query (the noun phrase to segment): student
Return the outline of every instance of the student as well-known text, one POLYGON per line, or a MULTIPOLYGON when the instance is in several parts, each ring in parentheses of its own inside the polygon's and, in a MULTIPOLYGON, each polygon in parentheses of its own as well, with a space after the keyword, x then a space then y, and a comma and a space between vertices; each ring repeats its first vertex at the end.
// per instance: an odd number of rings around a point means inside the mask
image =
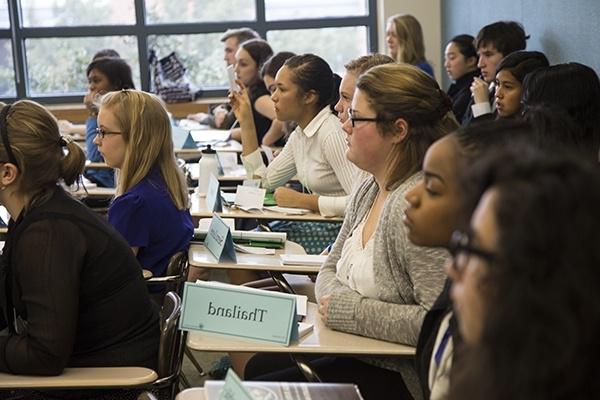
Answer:
MULTIPOLYGON (((260 39, 260 35, 251 28, 243 27, 241 28, 229 29, 221 36, 220 40, 224 46, 224 60, 227 66, 231 65, 235 65, 235 56, 240 44, 248 40, 255 39, 260 39)), ((208 125, 213 128, 222 129, 230 129, 233 125, 235 121, 235 117, 229 106, 225 104, 221 104, 211 109, 209 113, 202 113, 190 114, 186 117, 199 122, 202 124, 208 125)))
POLYGON ((549 63, 546 57, 543 53, 535 51, 517 51, 510 54, 503 59, 498 66, 495 81, 495 87, 496 110, 498 118, 508 118, 518 116, 521 112, 522 83, 526 75, 538 69, 548 67, 549 63))
MULTIPOLYGON (((104 160, 99 152, 94 140, 96 134, 99 97, 107 92, 124 89, 134 89, 131 70, 129 66, 123 59, 114 57, 99 57, 94 59, 87 67, 87 74, 89 85, 88 92, 84 98, 84 102, 90 113, 85 125, 86 150, 87 159, 93 162, 104 162, 104 160)), ((113 169, 89 169, 85 171, 85 177, 96 184, 101 187, 115 187, 113 169)))
POLYGON ((447 92, 452 101, 453 107, 453 111, 457 120, 461 122, 471 98, 470 86, 473 80, 479 73, 477 66, 477 54, 473 44, 474 38, 470 35, 463 34, 453 37, 448 43, 445 50, 445 58, 444 67, 448 75, 454 82, 450 86, 447 92))
MULTIPOLYGON (((468 203, 464 189, 460 183, 460 176, 485 152, 501 144, 513 143, 526 139, 532 140, 533 133, 531 126, 521 121, 507 120, 482 122, 457 131, 438 140, 428 149, 423 162, 423 179, 411 190, 405 196, 409 204, 404 216, 404 223, 408 231, 408 236, 412 243, 420 246, 449 248, 452 233, 455 229, 466 226, 474 206, 468 203)), ((442 399, 447 397, 450 373, 453 362, 454 348, 459 347, 460 339, 456 326, 456 320, 452 313, 449 295, 449 281, 447 281, 443 291, 425 317, 420 334, 417 349, 416 364, 423 392, 423 397, 427 399, 442 399)))
MULTIPOLYGON (((346 212, 344 223, 332 250, 318 275, 315 290, 321 317, 329 328, 382 340, 415 345, 424 315, 442 289, 444 279, 442 268, 446 253, 440 250, 414 246, 408 240, 401 218, 407 206, 404 196, 421 178, 420 166, 429 144, 459 126, 452 115, 450 101, 434 80, 416 67, 404 64, 385 64, 370 69, 358 79, 349 119, 343 124, 348 137, 347 157, 360 168, 372 174, 353 195, 346 212)), ((330 357, 317 362, 317 372, 327 381, 357 383, 365 399, 388 398, 392 392, 396 398, 421 398, 416 373, 410 361, 396 358, 360 358, 330 357)), ((254 376, 253 367, 259 369, 260 355, 248 363, 245 377, 254 376)))
MULTIPOLYGON (((279 140, 283 137, 282 124, 276 118, 275 108, 269 92, 261 78, 260 71, 262 66, 273 54, 271 48, 266 41, 259 39, 252 39, 241 44, 236 54, 236 59, 235 70, 236 76, 244 85, 247 89, 252 109, 255 130, 259 144, 270 146, 284 144, 279 140)), ((231 131, 231 137, 236 140, 241 141, 241 130, 240 128, 231 131)))
POLYGON ((468 124, 474 119, 486 114, 492 113, 494 105, 490 97, 494 94, 492 82, 494 82, 496 75, 496 69, 501 60, 512 52, 525 49, 526 45, 526 40, 530 37, 525 35, 522 25, 513 21, 499 21, 483 27, 479 32, 475 40, 475 45, 479 57, 477 66, 481 72, 481 78, 475 77, 470 88, 472 95, 472 99, 468 106, 462 121, 463 126, 468 124))
POLYGON ((164 276, 170 256, 180 251, 186 250, 193 235, 193 223, 188 208, 188 194, 185 180, 175 161, 171 136, 171 127, 168 115, 163 102, 152 94, 133 90, 124 90, 117 92, 112 92, 104 96, 98 117, 99 127, 95 142, 106 161, 111 167, 120 169, 115 199, 109 207, 108 220, 126 239, 143 268, 151 271, 154 276, 164 276))
POLYGON ((149 298, 139 265, 126 242, 107 222, 64 191, 59 181, 69 185, 77 180, 83 169, 85 158, 80 148, 69 138, 60 136, 56 120, 46 109, 32 101, 22 100, 10 105, 3 106, 0 113, 0 203, 7 208, 11 218, 2 257, 0 308, 0 330, 8 324, 8 333, 0 336, 0 372, 30 375, 58 375, 67 367, 88 367, 133 366, 156 368, 159 333, 158 315, 149 298))
POLYGON ((425 49, 422 30, 420 23, 415 17, 409 14, 398 14, 388 18, 386 33, 386 42, 388 47, 389 55, 397 62, 407 63, 416 66, 421 69, 432 77, 434 77, 433 69, 425 58, 425 49))
POLYGON ((600 81, 595 71, 589 67, 578 63, 560 64, 538 70, 527 77, 523 84, 523 102, 526 107, 537 105, 554 105, 564 108, 578 126, 576 141, 583 154, 591 160, 598 161, 600 146, 600 81))
POLYGON ((286 51, 282 51, 275 54, 270 57, 262 66, 260 71, 260 75, 262 79, 267 90, 272 94, 276 89, 276 84, 275 79, 276 75, 279 70, 284 64, 288 59, 296 55, 295 53, 286 51))
POLYGON ((597 167, 561 155, 528 151, 494 154, 485 164, 478 165, 470 186, 474 197, 483 194, 471 219, 470 230, 455 233, 453 244, 454 262, 446 268, 453 281, 452 296, 459 319, 459 326, 467 346, 451 388, 453 399, 546 399, 582 399, 595 397, 600 390, 596 362, 600 349, 598 339, 600 332, 599 297, 596 284, 600 279, 600 232, 595 224, 600 218, 600 177, 597 167))

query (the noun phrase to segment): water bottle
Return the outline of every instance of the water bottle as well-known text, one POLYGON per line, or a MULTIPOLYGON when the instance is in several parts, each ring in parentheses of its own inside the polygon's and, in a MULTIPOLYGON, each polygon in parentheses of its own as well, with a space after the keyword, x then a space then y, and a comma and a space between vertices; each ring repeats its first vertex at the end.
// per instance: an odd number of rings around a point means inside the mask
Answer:
POLYGON ((210 147, 212 145, 207 145, 206 149, 202 150, 202 156, 199 162, 199 173, 197 193, 201 196, 205 196, 208 188, 210 175, 214 175, 218 179, 219 171, 219 163, 217 157, 216 151, 210 147))

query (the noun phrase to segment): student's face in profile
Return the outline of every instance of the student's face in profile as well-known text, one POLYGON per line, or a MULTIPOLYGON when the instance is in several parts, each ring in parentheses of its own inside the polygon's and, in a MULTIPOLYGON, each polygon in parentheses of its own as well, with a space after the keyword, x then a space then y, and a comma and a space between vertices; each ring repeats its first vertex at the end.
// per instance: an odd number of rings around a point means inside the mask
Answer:
POLYGON ((452 233, 460 223, 461 211, 461 192, 458 181, 459 156, 459 144, 454 135, 447 135, 430 146, 425 156, 423 166, 424 178, 404 196, 409 204, 403 219, 408 231, 408 238, 416 245, 432 247, 447 247, 452 233))
POLYGON ((241 80, 246 86, 252 85, 258 78, 258 68, 256 63, 245 49, 241 48, 236 52, 235 59, 235 71, 237 78, 241 80))
POLYGON ((445 50, 444 67, 449 77, 453 80, 457 80, 467 73, 476 69, 477 60, 473 57, 467 59, 460 51, 459 47, 453 42, 449 42, 445 50))
POLYGON ((301 118, 306 106, 303 102, 303 97, 300 89, 292 80, 292 74, 295 73, 286 66, 282 66, 276 74, 275 83, 275 89, 271 96, 272 101, 274 102, 277 119, 281 121, 297 121, 301 118))
POLYGON ((486 82, 491 83, 495 77, 496 73, 496 69, 498 65, 504 56, 504 55, 497 50, 492 44, 487 44, 480 47, 477 51, 479 57, 477 66, 480 68, 483 78, 486 82))
POLYGON ((399 43, 396 31, 395 23, 391 22, 387 24, 386 33, 386 42, 388 49, 389 55, 395 60, 397 60, 397 56, 399 47, 399 43))
POLYGON ((510 71, 503 69, 496 76, 496 87, 495 95, 498 115, 501 117, 509 117, 518 113, 521 107, 522 86, 520 82, 514 77, 510 71))
POLYGON ((99 129, 103 130, 105 133, 104 137, 97 134, 94 140, 107 165, 113 168, 122 168, 125 156, 126 148, 126 144, 123 138, 122 129, 118 123, 112 110, 106 107, 101 107, 98 114, 97 120, 99 129))
POLYGON ((105 93, 113 90, 112 84, 110 82, 107 76, 103 73, 97 69, 93 68, 88 75, 88 89, 90 93, 105 93))
MULTIPOLYGON (((488 296, 491 288, 487 287, 486 279, 489 269, 489 262, 477 255, 464 250, 450 262, 446 264, 446 272, 453 281, 451 296, 458 318, 460 331, 465 341, 470 344, 478 343, 482 334, 486 312, 489 303, 488 296)), ((495 206, 498 195, 497 190, 492 188, 484 193, 471 219, 471 227, 473 234, 470 246, 493 253, 497 250, 497 224, 495 216, 495 206)))
POLYGON ((343 124, 348 118, 347 112, 351 105, 356 84, 357 77, 355 73, 347 71, 342 79, 339 89, 339 99, 334 108, 338 115, 338 116, 343 124))
POLYGON ((263 77, 263 81, 265 85, 265 86, 270 93, 273 94, 276 88, 275 78, 273 76, 266 74, 263 77))
POLYGON ((349 118, 343 123, 343 130, 348 134, 346 139, 348 146, 346 153, 346 158, 360 168, 375 175, 381 172, 386 167, 389 156, 394 147, 393 142, 393 135, 384 136, 379 132, 376 121, 354 121, 354 126, 353 128, 351 118, 377 118, 376 113, 371 106, 367 95, 357 88, 355 91, 350 110, 349 118))
POLYGON ((224 43, 224 60, 227 65, 234 65, 236 61, 235 56, 239 46, 238 39, 235 37, 231 37, 226 39, 224 43))

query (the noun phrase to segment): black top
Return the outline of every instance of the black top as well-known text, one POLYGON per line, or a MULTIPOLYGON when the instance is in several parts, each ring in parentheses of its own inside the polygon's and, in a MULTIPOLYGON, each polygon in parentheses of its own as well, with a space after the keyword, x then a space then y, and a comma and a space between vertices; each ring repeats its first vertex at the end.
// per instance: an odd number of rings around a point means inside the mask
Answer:
POLYGON ((48 375, 60 374, 65 367, 132 366, 156 368, 159 342, 159 324, 157 311, 151 302, 137 260, 127 243, 106 221, 66 193, 59 187, 50 190, 47 199, 33 206, 24 216, 22 212, 16 222, 11 220, 0 266, 0 302, 5 320, 9 323, 10 336, 0 336, 0 372, 48 375))
POLYGON ((264 85, 263 81, 259 81, 256 85, 251 86, 248 91, 251 104, 257 137, 259 145, 259 147, 262 143, 263 138, 271 127, 272 121, 257 111, 255 107, 255 103, 257 99, 265 95, 270 96, 269 92, 264 85))
POLYGON ((475 70, 465 74, 449 87, 447 94, 451 98, 453 111, 458 122, 462 121, 468 106, 471 100, 471 94, 470 87, 473 81, 473 78, 479 75, 479 70, 475 70))

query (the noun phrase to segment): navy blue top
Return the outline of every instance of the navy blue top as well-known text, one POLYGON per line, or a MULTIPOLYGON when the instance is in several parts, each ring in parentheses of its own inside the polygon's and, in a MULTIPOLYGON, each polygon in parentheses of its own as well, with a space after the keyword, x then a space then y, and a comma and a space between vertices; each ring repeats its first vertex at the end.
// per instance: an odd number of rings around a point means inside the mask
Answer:
POLYGON ((139 247, 137 258, 144 269, 148 269, 156 276, 164 276, 169 260, 172 255, 189 247, 189 243, 193 236, 193 223, 189 210, 178 210, 172 200, 158 167, 153 167, 146 177, 128 191, 115 199, 108 210, 108 221, 124 237, 131 247, 139 247))
MULTIPOLYGON (((93 142, 96 135, 97 121, 96 117, 89 117, 86 121, 86 147, 87 159, 93 162, 105 162, 97 147, 93 142)), ((106 169, 87 169, 84 174, 85 177, 96 184, 101 187, 115 187, 114 176, 114 171, 111 169, 106 169)))
POLYGON ((432 66, 426 61, 420 61, 422 62, 418 62, 415 66, 419 68, 426 73, 435 79, 435 78, 432 66))

